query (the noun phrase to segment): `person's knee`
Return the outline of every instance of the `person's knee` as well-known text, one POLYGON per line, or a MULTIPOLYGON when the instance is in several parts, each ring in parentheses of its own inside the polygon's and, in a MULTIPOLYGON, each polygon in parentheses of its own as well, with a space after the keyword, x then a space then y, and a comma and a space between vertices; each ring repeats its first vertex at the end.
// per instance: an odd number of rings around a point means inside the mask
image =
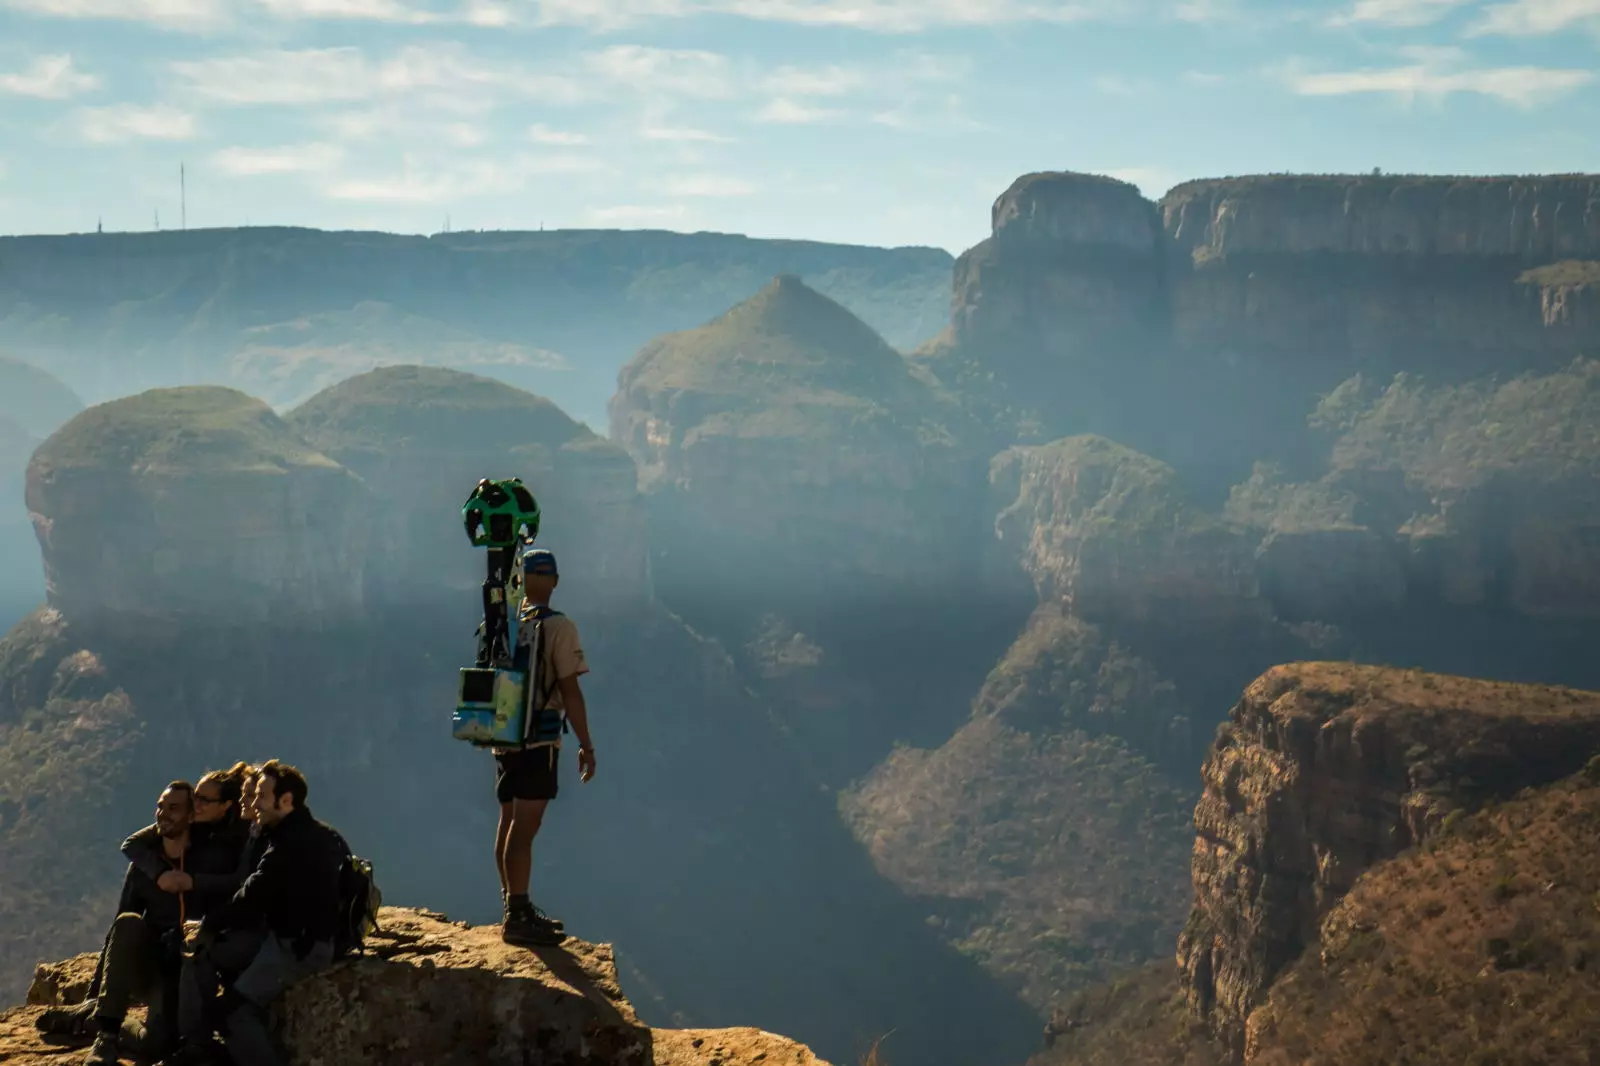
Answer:
POLYGON ((143 934, 146 928, 143 916, 137 913, 129 912, 124 912, 117 915, 112 924, 111 931, 113 935, 136 935, 143 934))
POLYGON ((517 813, 510 827, 510 837, 513 843, 527 843, 532 841, 542 826, 543 814, 543 809, 534 809, 517 813))

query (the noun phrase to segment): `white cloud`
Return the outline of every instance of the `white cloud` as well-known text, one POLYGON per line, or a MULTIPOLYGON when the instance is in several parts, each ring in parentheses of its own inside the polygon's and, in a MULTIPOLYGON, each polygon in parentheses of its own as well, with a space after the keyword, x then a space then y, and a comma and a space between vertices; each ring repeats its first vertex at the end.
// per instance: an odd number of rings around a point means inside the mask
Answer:
POLYGON ((642 205, 615 205, 588 210, 587 215, 591 221, 614 226, 633 224, 660 223, 684 219, 688 213, 683 205, 650 206, 642 205))
POLYGON ((402 24, 463 24, 484 27, 503 27, 517 21, 508 0, 469 0, 441 9, 438 5, 410 0, 0 0, 0 7, 33 15, 70 19, 107 20, 148 23, 170 29, 206 32, 220 28, 243 29, 257 23, 308 21, 357 21, 402 24))
POLYGON ((99 77, 76 70, 71 55, 65 54, 39 55, 25 70, 14 73, 0 74, 0 93, 9 93, 45 99, 66 99, 97 88, 100 84, 99 77))
POLYGON ((1183 80, 1190 84, 1198 86, 1210 86, 1223 83, 1227 78, 1223 75, 1199 71, 1187 71, 1183 76, 1183 80))
POLYGON ((641 138, 651 141, 678 142, 732 143, 735 138, 707 130, 689 127, 674 127, 654 125, 647 125, 640 132, 641 138))
POLYGON ((870 78, 864 70, 836 65, 813 69, 793 66, 781 67, 761 79, 760 88, 781 97, 808 96, 838 96, 858 91, 869 84, 870 78))
POLYGON ((712 174, 702 174, 669 179, 662 184, 663 191, 673 197, 734 197, 751 195, 755 191, 754 186, 745 181, 728 176, 712 174))
POLYGON ((150 23, 171 28, 199 29, 209 27, 221 21, 224 14, 223 0, 0 0, 0 7, 28 14, 70 19, 119 20, 150 23))
POLYGON ((1431 24, 1472 0, 1357 0, 1351 9, 1328 20, 1329 25, 1338 26, 1367 23, 1396 27, 1417 27, 1431 24))
POLYGON ((590 142, 588 136, 577 132, 554 130, 542 124, 536 123, 529 126, 527 132, 529 139, 537 143, 544 144, 570 146, 584 145, 590 142))
POLYGON ((213 102, 234 105, 296 105, 364 101, 416 93, 434 93, 434 100, 464 109, 504 92, 553 102, 571 102, 583 96, 577 80, 535 72, 522 67, 490 64, 455 42, 442 42, 425 46, 409 46, 380 61, 372 61, 358 48, 347 46, 321 49, 285 50, 175 62, 170 69, 189 82, 189 90, 213 102))
POLYGON ((116 143, 134 140, 187 140, 196 136, 197 128, 193 116, 170 105, 161 104, 146 106, 120 104, 99 108, 84 108, 78 114, 80 130, 85 139, 94 143, 116 143))
POLYGON ((449 158, 429 163, 409 154, 403 161, 399 172, 366 177, 345 176, 331 182, 322 192, 330 199, 393 204, 441 204, 473 197, 515 193, 524 188, 530 180, 541 175, 593 173, 609 170, 605 163, 592 157, 524 155, 504 159, 472 158, 449 158))
POLYGON ((767 102, 756 114, 757 121, 774 124, 789 125, 818 123, 842 116, 843 112, 837 109, 819 108, 801 104, 784 97, 767 102))
POLYGON ((662 95, 708 99, 726 99, 734 94, 734 71, 729 58, 718 53, 696 50, 674 50, 635 45, 618 45, 584 56, 583 63, 588 71, 610 83, 627 87, 656 96, 662 95))
POLYGON ((938 27, 980 26, 1035 22, 1077 22, 1116 14, 1119 8, 1131 6, 1106 0, 540 0, 533 21, 541 25, 571 25, 602 30, 616 30, 653 19, 690 17, 697 15, 730 15, 751 20, 818 26, 846 27, 888 33, 910 33, 938 27))
MULTIPOLYGON (((971 65, 964 57, 905 53, 887 56, 877 62, 854 67, 836 64, 813 68, 787 66, 753 77, 752 90, 773 95, 755 114, 756 121, 777 124, 805 124, 845 118, 851 109, 837 107, 823 108, 811 104, 807 98, 856 99, 854 110, 875 110, 892 124, 909 114, 927 93, 940 93, 967 75, 971 65)), ((905 125, 913 124, 908 116, 905 125)))
POLYGON ((231 147, 215 152, 211 158, 211 166, 223 173, 238 176, 323 172, 331 170, 343 159, 344 152, 338 145, 314 142, 306 144, 268 148, 231 147))
POLYGON ((482 108, 468 107, 456 100, 457 109, 469 111, 465 117, 455 113, 448 102, 423 106, 395 103, 316 115, 312 122, 324 135, 342 142, 428 144, 436 147, 469 148, 484 145, 488 139, 487 127, 478 114, 482 108))
POLYGON ((418 23, 432 21, 433 17, 429 12, 417 9, 398 0, 254 0, 268 13, 279 18, 294 19, 321 19, 366 20, 418 23))
POLYGON ((1590 29, 1600 32, 1600 0, 1514 0, 1509 3, 1494 4, 1486 9, 1482 19, 1469 30, 1469 35, 1537 36, 1558 32, 1571 26, 1588 25, 1590 29))
POLYGON ((1319 73, 1290 73, 1287 80, 1295 93, 1310 96, 1335 96, 1368 93, 1385 93, 1407 98, 1441 98, 1453 94, 1466 93, 1488 96, 1526 108, 1555 99, 1596 80, 1594 70, 1545 68, 1528 66, 1452 69, 1461 56, 1457 49, 1409 49, 1420 61, 1408 66, 1319 73))

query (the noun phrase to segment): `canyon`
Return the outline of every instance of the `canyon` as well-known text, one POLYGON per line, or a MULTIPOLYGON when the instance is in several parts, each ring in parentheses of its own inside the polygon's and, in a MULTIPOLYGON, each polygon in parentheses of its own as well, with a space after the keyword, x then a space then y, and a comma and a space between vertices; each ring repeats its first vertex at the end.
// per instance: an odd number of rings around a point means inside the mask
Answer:
POLYGON ((643 1017, 672 1028, 744 1023, 797 1038, 836 1062, 854 1058, 886 1031, 889 1058, 929 1063, 1024 1060, 1051 1033, 1042 1063, 1320 1060, 1332 1037, 1306 1020, 1311 988, 1366 1002, 1326 965, 1387 903, 1361 887, 1444 849, 1581 808, 1600 670, 1600 327, 1592 310, 1600 249, 1600 182, 1589 177, 1264 176, 1186 183, 1155 203, 1108 177, 1024 175, 994 202, 992 237, 947 265, 945 330, 892 336, 804 270, 773 269, 706 314, 629 343, 601 437, 562 403, 459 368, 396 365, 340 378, 289 408, 225 386, 160 389, 89 408, 32 450, 25 487, 50 599, 0 643, 1 844, 8 872, 54 861, 92 887, 71 914, 4 874, 5 959, 28 965, 93 943, 112 864, 74 823, 110 837, 155 784, 150 756, 206 762, 291 744, 404 898, 482 920, 489 905, 450 871, 474 869, 491 814, 479 802, 436 799, 483 792, 482 766, 439 740, 454 670, 469 648, 482 560, 462 543, 455 512, 475 479, 518 472, 536 486, 565 575, 560 600, 585 628, 606 764, 541 836, 540 871, 570 926, 605 930, 643 1017), (410 863, 405 826, 429 827, 448 862, 410 863), (438 784, 371 811, 399 767, 438 784), (79 788, 83 766, 111 793, 79 788))

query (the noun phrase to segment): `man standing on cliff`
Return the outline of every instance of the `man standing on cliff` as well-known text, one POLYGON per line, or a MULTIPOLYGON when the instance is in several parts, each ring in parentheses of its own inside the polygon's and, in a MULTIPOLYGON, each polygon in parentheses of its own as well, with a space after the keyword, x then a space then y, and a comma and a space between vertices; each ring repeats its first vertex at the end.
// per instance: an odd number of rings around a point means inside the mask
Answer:
POLYGON ((548 805, 556 796, 561 738, 569 724, 579 743, 577 758, 580 782, 591 780, 595 770, 595 755, 589 732, 586 702, 577 679, 588 671, 575 622, 548 605, 560 578, 554 555, 546 549, 532 549, 522 556, 523 594, 514 654, 518 667, 529 671, 528 742, 520 748, 496 751, 496 794, 501 808, 494 846, 503 899, 503 940, 517 945, 554 945, 565 939, 563 924, 533 905, 529 893, 533 844, 548 805))

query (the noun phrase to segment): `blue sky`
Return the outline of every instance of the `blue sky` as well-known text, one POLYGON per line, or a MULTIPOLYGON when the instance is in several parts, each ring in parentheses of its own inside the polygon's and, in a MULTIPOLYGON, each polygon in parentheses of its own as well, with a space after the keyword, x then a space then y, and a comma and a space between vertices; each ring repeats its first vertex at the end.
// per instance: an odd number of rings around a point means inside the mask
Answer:
POLYGON ((179 225, 179 162, 187 167, 189 227, 284 224, 413 232, 480 228, 651 227, 963 250, 987 234, 989 204, 1019 173, 1068 168, 1119 175, 1154 197, 1185 178, 1269 171, 1389 171, 1481 173, 1600 171, 1600 0, 1350 0, 1300 4, 1234 0, 0 0, 0 233, 146 229, 179 225))

